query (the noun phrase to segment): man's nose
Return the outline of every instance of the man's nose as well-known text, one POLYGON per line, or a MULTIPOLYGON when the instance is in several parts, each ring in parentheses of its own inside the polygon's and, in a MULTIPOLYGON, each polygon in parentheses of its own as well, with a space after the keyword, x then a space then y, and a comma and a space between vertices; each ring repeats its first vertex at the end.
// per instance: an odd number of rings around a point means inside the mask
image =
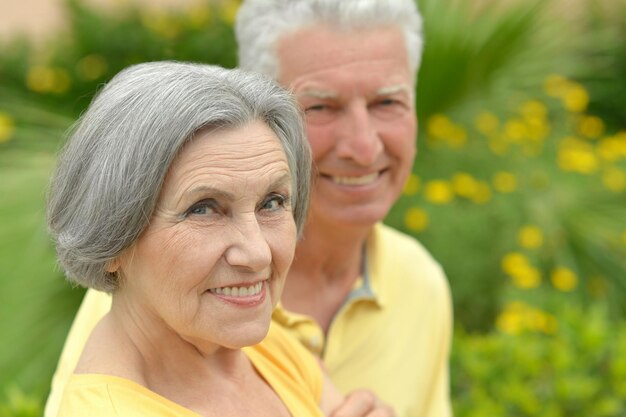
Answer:
POLYGON ((368 166, 373 164, 379 157, 383 151, 384 147, 369 110, 366 102, 359 101, 351 104, 345 108, 341 124, 337 133, 337 144, 336 146, 337 154, 340 158, 351 159, 361 166, 368 166))
POLYGON ((253 272, 260 272, 267 268, 270 264, 272 259, 271 250, 261 227, 256 219, 256 215, 250 214, 247 219, 239 221, 233 228, 232 232, 231 241, 225 253, 225 258, 228 264, 235 267, 240 267, 253 272))

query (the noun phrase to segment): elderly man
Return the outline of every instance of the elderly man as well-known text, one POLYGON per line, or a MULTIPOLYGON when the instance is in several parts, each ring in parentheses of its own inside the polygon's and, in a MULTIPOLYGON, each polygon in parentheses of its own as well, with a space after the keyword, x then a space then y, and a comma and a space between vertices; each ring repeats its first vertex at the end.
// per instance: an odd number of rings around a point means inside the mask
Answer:
POLYGON ((334 382, 346 392, 361 387, 367 387, 392 406, 400 416, 444 416, 450 414, 447 363, 451 332, 451 305, 447 283, 440 267, 416 241, 380 223, 399 196, 411 169, 416 151, 416 121, 414 93, 422 47, 421 20, 413 0, 246 0, 239 11, 236 28, 241 68, 269 74, 294 93, 305 114, 308 138, 312 148, 317 171, 313 189, 310 213, 289 274, 280 309, 275 312, 274 318, 295 333, 303 344, 322 359, 334 382))
MULTIPOLYGON (((446 416, 451 414, 448 390, 448 357, 451 335, 452 308, 448 285, 441 268, 418 242, 380 223, 399 196, 412 167, 416 151, 416 121, 414 93, 422 46, 421 19, 413 0, 245 0, 240 9, 236 26, 241 68, 269 74, 294 93, 305 114, 308 139, 312 148, 316 167, 310 212, 283 293, 282 304, 274 313, 274 320, 289 330, 322 361, 335 384, 346 393, 366 387, 402 417, 446 416)), ((88 293, 70 333, 53 384, 53 393, 47 404, 46 415, 53 416, 57 392, 72 371, 87 334, 111 304, 107 296, 92 292, 88 293)))

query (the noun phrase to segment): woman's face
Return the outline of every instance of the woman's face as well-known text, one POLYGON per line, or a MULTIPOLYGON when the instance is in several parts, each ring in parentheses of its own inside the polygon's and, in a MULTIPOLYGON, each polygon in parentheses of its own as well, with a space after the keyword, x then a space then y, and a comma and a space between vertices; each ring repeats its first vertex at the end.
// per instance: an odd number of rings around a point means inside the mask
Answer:
POLYGON ((182 149, 170 168, 149 225, 136 242, 119 260, 121 283, 115 297, 126 300, 133 317, 140 317, 142 329, 169 332, 191 343, 202 351, 211 351, 218 347, 237 348, 258 343, 267 333, 273 308, 279 300, 287 272, 293 258, 296 240, 296 228, 290 204, 291 176, 282 146, 273 131, 262 122, 254 122, 243 127, 200 133, 182 149))

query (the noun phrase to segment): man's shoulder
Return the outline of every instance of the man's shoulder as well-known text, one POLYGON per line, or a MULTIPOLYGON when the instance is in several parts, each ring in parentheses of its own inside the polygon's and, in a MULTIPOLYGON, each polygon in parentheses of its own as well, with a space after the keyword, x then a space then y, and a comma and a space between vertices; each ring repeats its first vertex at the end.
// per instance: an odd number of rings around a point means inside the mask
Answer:
POLYGON ((378 224, 374 231, 375 241, 373 247, 371 263, 372 273, 377 275, 386 282, 385 286, 398 295, 404 293, 411 293, 415 291, 431 295, 436 298, 449 298, 449 284, 442 266, 422 244, 415 238, 395 229, 383 224, 378 224))
POLYGON ((440 264, 433 256, 416 238, 384 224, 381 223, 376 225, 374 230, 375 236, 375 251, 374 256, 384 256, 387 261, 392 261, 401 265, 405 265, 409 266, 413 269, 418 265, 421 267, 427 267, 441 270, 440 264))

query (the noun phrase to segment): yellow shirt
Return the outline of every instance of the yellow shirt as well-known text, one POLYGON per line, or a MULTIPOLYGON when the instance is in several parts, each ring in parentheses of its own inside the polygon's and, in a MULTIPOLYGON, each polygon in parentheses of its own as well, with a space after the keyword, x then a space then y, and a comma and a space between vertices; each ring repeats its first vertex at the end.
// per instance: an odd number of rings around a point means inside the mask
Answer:
POLYGON ((333 319, 326 337, 320 327, 309 317, 289 312, 279 307, 274 313, 273 319, 292 332, 310 350, 322 358, 332 380, 344 394, 358 388, 369 388, 384 401, 394 407, 398 417, 444 417, 452 414, 449 393, 448 362, 452 331, 452 303, 447 280, 440 266, 419 243, 412 238, 382 224, 377 224, 367 242, 366 255, 367 263, 363 275, 338 313, 333 319))
MULTIPOLYGON (((60 405, 59 417, 138 417, 142 416, 161 417, 200 417, 197 413, 165 398, 143 386, 127 379, 109 375, 93 374, 73 374, 69 378, 60 405)), ((324 416, 318 405, 321 397, 322 383, 321 372, 317 363, 303 348, 279 326, 272 325, 266 339, 261 344, 243 349, 255 368, 275 391, 293 416, 304 416, 319 417, 324 416)), ((47 408, 47 413, 53 412, 47 408)))

